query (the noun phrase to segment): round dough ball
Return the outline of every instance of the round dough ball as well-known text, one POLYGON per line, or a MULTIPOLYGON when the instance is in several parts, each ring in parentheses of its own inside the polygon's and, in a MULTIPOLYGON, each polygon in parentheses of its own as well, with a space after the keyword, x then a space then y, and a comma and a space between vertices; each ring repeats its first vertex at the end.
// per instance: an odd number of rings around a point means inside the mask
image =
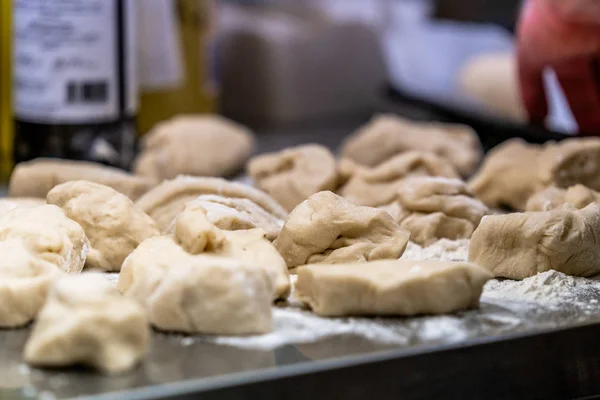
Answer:
POLYGON ((449 161, 463 177, 467 177, 474 173, 483 156, 483 150, 477 134, 469 127, 465 125, 411 121, 394 115, 378 115, 367 124, 348 137, 342 145, 340 152, 341 156, 350 159, 367 166, 376 166, 398 154, 412 150, 416 150, 434 153, 449 161))
POLYGON ((311 195, 320 191, 335 189, 337 182, 337 172, 335 156, 325 147, 314 143, 285 149, 280 152, 261 155, 251 159, 247 167, 248 174, 253 178, 257 187, 267 192, 285 208, 290 211, 311 195))
POLYGON ((61 275, 62 271, 55 265, 31 253, 21 240, 16 239, 0 241, 0 283, 0 328, 13 328, 27 324, 37 316, 45 301, 50 283, 61 275))
POLYGON ((254 150, 255 142, 254 135, 245 127, 222 117, 214 115, 182 115, 157 124, 143 139, 143 149, 136 162, 135 173, 158 182, 167 179, 172 179, 179 175, 212 176, 229 176, 240 169, 254 150))
POLYGON ((167 232, 172 223, 188 202, 195 199, 201 195, 211 194, 234 199, 249 199, 277 218, 284 219, 288 214, 275 200, 265 193, 253 187, 219 178, 181 176, 175 179, 163 182, 148 192, 137 201, 136 205, 155 220, 161 232, 167 232))
POLYGON ((155 183, 151 180, 141 177, 132 175, 120 169, 91 162, 56 159, 40 158, 17 164, 11 176, 9 186, 9 197, 32 197, 45 199, 47 194, 55 185, 74 180, 86 180, 106 185, 112 188, 134 200, 143 194, 155 183))
POLYGON ((76 222, 68 218, 59 207, 52 205, 44 205, 30 209, 22 208, 17 208, 5 214, 0 216, 0 242, 12 239, 18 239, 22 241, 32 254, 55 265, 62 270, 69 273, 79 273, 83 268, 85 260, 90 248, 90 243, 82 227, 76 222))
POLYGON ((272 314, 271 307, 273 288, 267 273, 263 269, 243 261, 208 255, 192 255, 183 250, 170 236, 159 236, 144 241, 125 261, 119 278, 118 287, 121 292, 143 304, 150 321, 155 327, 165 331, 227 335, 237 335, 260 334, 268 332, 272 329, 272 314))
POLYGON ((46 202, 59 206, 67 216, 81 225, 90 241, 91 247, 85 263, 86 268, 98 269, 110 272, 118 272, 124 260, 141 242, 150 237, 160 235, 155 223, 147 214, 134 205, 130 199, 107 186, 87 181, 71 181, 54 187, 48 194, 46 202))
POLYGON ((409 239, 409 233, 398 225, 387 212, 374 208, 354 205, 341 197, 331 192, 320 192, 311 196, 292 211, 285 222, 279 237, 275 240, 274 245, 283 257, 289 269, 305 264, 320 263, 332 264, 371 261, 382 259, 398 259, 404 251, 409 239))
POLYGON ((68 276, 57 280, 52 286, 46 303, 40 313, 31 335, 25 346, 24 358, 27 363, 39 366, 60 367, 78 364, 90 365, 106 373, 119 373, 132 368, 138 363, 147 351, 150 340, 150 330, 143 308, 136 302, 121 295, 118 291, 101 273, 85 273, 77 276, 68 276))

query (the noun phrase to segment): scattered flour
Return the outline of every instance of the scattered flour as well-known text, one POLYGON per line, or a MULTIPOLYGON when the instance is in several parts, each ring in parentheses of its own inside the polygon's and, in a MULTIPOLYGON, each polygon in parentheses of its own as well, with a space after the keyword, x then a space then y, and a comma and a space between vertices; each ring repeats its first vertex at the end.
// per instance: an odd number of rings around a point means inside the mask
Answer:
POLYGON ((402 259, 419 261, 428 260, 457 261, 468 261, 469 240, 465 239, 452 241, 453 240, 443 239, 429 246, 424 248, 412 242, 409 242, 405 251, 401 258, 402 259))

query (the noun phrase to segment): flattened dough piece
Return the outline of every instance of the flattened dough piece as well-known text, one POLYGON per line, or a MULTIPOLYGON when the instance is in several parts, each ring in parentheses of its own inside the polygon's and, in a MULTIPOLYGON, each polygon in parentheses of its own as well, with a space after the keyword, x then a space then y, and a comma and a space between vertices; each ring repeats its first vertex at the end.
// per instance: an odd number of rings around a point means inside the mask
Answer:
POLYGON ((167 179, 172 179, 179 175, 206 176, 228 176, 240 170, 253 151, 255 144, 255 137, 249 129, 228 119, 215 115, 181 115, 159 123, 143 138, 142 151, 136 162, 135 171, 136 175, 144 176, 157 182, 167 179))
POLYGON ((259 229, 238 231, 224 231, 217 228, 208 220, 206 210, 199 204, 193 202, 187 204, 184 210, 177 218, 174 231, 176 240, 189 254, 207 254, 246 261, 265 270, 270 278, 275 291, 274 299, 286 299, 290 291, 290 280, 285 261, 271 242, 265 238, 264 231, 259 229))
POLYGON ((523 279, 552 269, 569 275, 588 277, 600 273, 600 247, 596 239, 600 237, 600 205, 592 204, 580 210, 567 205, 551 211, 518 213, 503 215, 485 216, 472 237, 469 250, 469 261, 474 262, 491 271, 495 276, 516 279, 523 279))
POLYGON ((373 315, 392 315, 411 316, 421 314, 442 314, 477 307, 484 284, 493 277, 489 272, 476 265, 462 262, 386 260, 359 264, 318 265, 318 264, 303 266, 298 269, 298 278, 295 285, 295 296, 310 306, 317 315, 331 317, 373 315))
POLYGON ((473 174, 483 156, 483 150, 477 134, 469 127, 465 125, 412 121, 395 115, 387 114, 376 116, 367 124, 348 137, 341 147, 340 154, 357 162, 369 166, 375 166, 398 154, 412 150, 417 150, 434 153, 448 160, 464 178, 473 174))
POLYGON ((9 186, 9 197, 26 197, 45 198, 48 192, 56 185, 73 180, 86 180, 106 185, 112 188, 134 200, 150 189, 154 183, 146 178, 132 175, 120 169, 90 162, 43 158, 40 158, 17 164, 11 176, 9 186))
POLYGON ((402 181, 408 177, 417 176, 438 176, 450 178, 459 178, 458 174, 452 165, 444 159, 432 153, 409 151, 395 156, 373 168, 363 167, 356 165, 351 161, 346 159, 341 161, 339 168, 342 174, 345 172, 350 175, 346 183, 338 190, 338 194, 355 204, 375 207, 390 203, 395 198, 402 181))
POLYGON ((345 263, 371 261, 381 259, 398 259, 405 250, 410 234, 400 227, 387 212, 374 208, 354 205, 341 197, 331 192, 320 192, 311 196, 292 211, 285 222, 281 232, 274 244, 285 260, 288 268, 311 263, 345 263))
POLYGON ((276 217, 251 200, 244 198, 231 198, 215 195, 203 195, 192 201, 202 206, 207 212, 207 218, 219 229, 232 231, 239 230, 245 230, 259 228, 265 232, 267 238, 272 241, 277 237, 283 225, 283 219, 276 217))
POLYGON ((24 208, 17 208, 5 214, 0 216, 0 241, 15 239, 21 240, 33 255, 54 264, 60 269, 69 273, 78 273, 82 270, 90 247, 90 243, 82 227, 76 222, 68 218, 60 208, 54 205, 44 205, 28 209, 24 208))
POLYGON ((25 347, 24 358, 26 362, 37 366, 60 367, 78 364, 90 365, 106 373, 117 373, 125 371, 136 365, 146 352, 150 338, 150 329, 142 307, 137 302, 122 296, 106 278, 98 273, 86 273, 76 276, 69 276, 59 279, 52 285, 47 301, 42 310, 25 347))
POLYGON ((580 184, 564 189, 551 186, 537 193, 528 200, 526 207, 527 211, 547 211, 562 207, 565 204, 569 204, 574 207, 580 209, 585 207, 590 204, 600 202, 600 193, 580 184))
POLYGON ((147 214, 134 205, 132 201, 124 195, 107 186, 87 181, 72 181, 55 186, 48 194, 46 202, 59 206, 67 216, 81 225, 90 241, 91 247, 85 263, 86 268, 98 269, 110 272, 118 272, 125 258, 144 240, 150 237, 160 235, 155 223, 147 214))
POLYGON ((170 236, 160 236, 146 240, 126 259, 119 277, 118 288, 125 295, 135 299, 143 305, 152 325, 164 331, 171 331, 228 335, 241 335, 266 333, 272 329, 272 309, 273 287, 265 270, 247 262, 228 258, 208 255, 192 255, 183 250, 170 236))
POLYGON ((424 246, 429 245, 443 238, 452 240, 470 238, 472 234, 479 224, 483 216, 490 213, 489 209, 480 201, 474 198, 473 194, 465 183, 461 180, 438 177, 412 177, 404 180, 399 184, 395 201, 380 208, 390 213, 399 224, 410 232, 412 241, 424 246))
POLYGON ((153 218, 162 232, 166 232, 176 217, 184 208, 186 203, 199 197, 197 196, 211 194, 231 198, 249 199, 276 217, 283 219, 287 216, 287 212, 272 198, 267 194, 253 187, 219 178, 181 176, 174 179, 163 182, 148 192, 137 201, 136 205, 153 218))
POLYGON ((257 186, 268 193, 289 211, 313 194, 325 190, 335 190, 337 180, 336 161, 334 156, 326 147, 315 144, 308 144, 285 149, 280 152, 261 155, 252 158, 248 164, 247 170, 249 175, 253 178, 257 186))
POLYGON ((31 253, 22 241, 17 239, 0 241, 0 283, 0 328, 13 328, 22 326, 30 322, 37 316, 45 301, 50 283, 62 274, 61 270, 55 265, 31 253))

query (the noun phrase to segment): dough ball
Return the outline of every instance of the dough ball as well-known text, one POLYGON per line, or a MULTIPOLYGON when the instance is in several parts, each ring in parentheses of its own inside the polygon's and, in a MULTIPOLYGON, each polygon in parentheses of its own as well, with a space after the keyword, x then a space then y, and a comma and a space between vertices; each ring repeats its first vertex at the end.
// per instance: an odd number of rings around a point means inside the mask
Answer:
POLYGON ((46 202, 61 207, 66 216, 80 224, 83 228, 90 242, 91 247, 85 263, 85 267, 111 272, 118 272, 125 258, 144 240, 150 237, 160 235, 155 223, 147 214, 134 205, 132 201, 124 195, 107 186, 87 181, 71 181, 54 187, 48 194, 46 202))
POLYGON ((511 52, 505 53, 496 53, 479 55, 467 61, 459 74, 459 85, 462 91, 476 100, 494 115, 517 122, 523 123, 527 122, 527 114, 522 102, 518 81, 517 67, 515 54, 511 52))
POLYGON ((79 273, 83 269, 84 263, 90 247, 90 243, 82 227, 76 222, 68 218, 60 208, 54 205, 45 205, 29 209, 23 208, 17 208, 5 214, 0 216, 0 242, 15 239, 21 240, 33 255, 53 264, 62 270, 69 273, 79 273))
POLYGON ((24 208, 31 208, 47 204, 44 199, 24 197, 12 197, 10 198, 0 198, 0 215, 6 214, 8 212, 14 209, 19 207, 24 208))
POLYGON ((142 307, 136 302, 122 296, 117 290, 103 275, 95 273, 86 273, 76 276, 68 276, 57 280, 51 287, 48 297, 25 347, 24 358, 26 362, 37 366, 60 367, 78 364, 82 364, 94 367, 106 373, 119 373, 132 368, 137 364, 147 351, 150 339, 150 329, 142 307))
POLYGON ((535 193, 539 180, 537 165, 542 151, 539 145, 531 145, 520 139, 511 139, 493 148, 486 157, 481 168, 470 182, 470 186, 478 198, 484 202, 487 206, 495 208, 508 208, 518 210, 524 210, 528 199, 535 193))
POLYGON ((216 115, 182 115, 159 123, 143 138, 142 151, 136 162, 135 173, 158 182, 167 179, 172 179, 179 175, 212 176, 228 176, 239 170, 254 150, 255 142, 254 136, 247 128, 232 121, 216 115))
POLYGON ((409 151, 393 157, 374 168, 362 167, 347 159, 340 161, 340 171, 350 176, 344 185, 339 189, 338 194, 355 204, 374 207, 390 203, 396 196, 398 189, 405 178, 412 176, 438 176, 450 178, 459 178, 458 174, 452 165, 435 154, 415 151, 409 151))
POLYGON ((289 211, 313 194, 325 190, 334 190, 337 182, 336 161, 334 156, 326 147, 315 144, 309 144, 285 149, 280 152, 257 156, 250 160, 247 169, 248 173, 254 180, 257 186, 268 193, 289 211))
POLYGON ((176 217, 184 209, 185 204, 201 195, 211 194, 229 198, 249 199, 277 218, 284 219, 288 213, 272 198, 267 194, 253 187, 219 178, 181 176, 175 179, 163 182, 148 192, 137 201, 136 205, 154 219, 162 232, 166 232, 176 217))
POLYGON ((9 186, 9 197, 25 197, 46 198, 47 194, 55 185, 74 180, 86 180, 106 185, 112 188, 134 200, 143 194, 152 186, 153 182, 145 178, 132 175, 118 168, 110 167, 97 163, 57 159, 38 158, 33 160, 17 164, 11 176, 9 186))
POLYGON ((528 200, 526 208, 527 211, 547 211, 562 207, 564 204, 568 204, 576 208, 581 209, 590 204, 600 202, 600 193, 599 193, 580 184, 564 189, 551 186, 537 193, 528 200))
POLYGON ((285 261, 271 242, 265 238, 265 233, 261 229, 238 231, 223 231, 215 227, 208 219, 206 210, 200 204, 193 202, 188 204, 184 210, 177 218, 174 231, 177 242, 190 254, 208 254, 246 261, 265 270, 269 276, 275 290, 274 299, 286 298, 290 291, 290 281, 285 261))
POLYGON ((272 315, 271 306, 273 295, 273 287, 265 270, 247 262, 228 258, 208 255, 192 255, 183 250, 170 236, 160 236, 145 240, 125 261, 119 278, 118 287, 122 293, 139 301, 144 307, 151 323, 161 330, 191 333, 202 333, 224 335, 241 335, 266 333, 272 329, 272 315))
POLYGON ((401 153, 412 150, 416 150, 434 153, 448 160, 464 178, 473 174, 483 156, 482 146, 476 133, 469 127, 465 125, 423 122, 412 121, 393 115, 379 115, 346 139, 341 148, 340 152, 342 156, 368 166, 375 166, 401 153))
POLYGON ((470 238, 484 216, 490 213, 489 209, 480 201, 474 198, 473 194, 465 183, 461 180, 438 177, 411 177, 399 183, 395 201, 380 208, 387 211, 402 227, 410 232, 412 241, 423 246, 427 246, 444 238, 453 240, 466 238, 470 238))
POLYGON ((595 238, 600 237, 600 205, 592 204, 580 210, 567 205, 551 211, 518 213, 503 215, 486 216, 472 236, 469 252, 469 260, 476 263, 489 270, 496 276, 514 279, 523 279, 552 269, 569 275, 588 277, 600 273, 600 249, 595 238))
POLYGON ((55 265, 31 253, 22 241, 18 239, 0 241, 0 283, 0 328, 11 328, 23 326, 33 320, 38 314, 45 301, 49 285, 55 279, 60 276, 62 271, 55 265))
POLYGON ((295 287, 295 297, 308 304, 318 315, 330 317, 375 315, 393 315, 410 316, 422 314, 443 314, 478 307, 483 286, 492 276, 489 272, 476 265, 462 262, 387 260, 359 264, 315 265, 302 266, 298 270, 298 277, 295 287))
POLYGON ((288 268, 311 263, 347 263, 399 258, 405 250, 410 234, 400 227, 386 211, 374 208, 354 205, 341 197, 331 192, 320 192, 311 196, 292 211, 285 222, 279 237, 275 240, 274 245, 286 261, 288 268))
POLYGON ((217 195, 203 195, 192 201, 202 206, 207 212, 207 217, 217 228, 232 231, 259 228, 263 230, 269 240, 274 240, 278 235, 283 225, 283 219, 276 217, 251 200, 244 198, 230 198, 217 195))

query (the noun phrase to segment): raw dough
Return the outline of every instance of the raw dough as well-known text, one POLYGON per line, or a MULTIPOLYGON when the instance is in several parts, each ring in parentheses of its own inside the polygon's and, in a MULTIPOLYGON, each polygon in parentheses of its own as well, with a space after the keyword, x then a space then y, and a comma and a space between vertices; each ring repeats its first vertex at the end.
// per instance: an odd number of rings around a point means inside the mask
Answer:
POLYGON ((489 270, 497 276, 515 279, 523 279, 552 269, 570 275, 588 277, 600 273, 600 247, 596 239, 600 236, 600 205, 592 204, 580 210, 567 205, 553 211, 517 213, 484 217, 472 237, 469 252, 469 260, 476 263, 489 270))
POLYGON ((490 213, 489 209, 480 201, 474 198, 473 194, 462 180, 437 177, 410 177, 399 183, 395 201, 381 208, 389 213, 402 227, 410 232, 412 241, 423 246, 427 246, 443 238, 454 239, 470 238, 472 234, 479 224, 483 216, 490 213))
POLYGON ((15 239, 21 240, 33 255, 49 262, 66 272, 73 273, 81 272, 90 247, 90 243, 82 227, 76 222, 68 218, 60 208, 54 205, 45 205, 28 209, 24 208, 17 208, 5 214, 0 216, 0 242, 15 239))
POLYGON ((386 211, 374 208, 354 205, 341 197, 331 192, 320 192, 311 196, 292 211, 285 223, 279 236, 274 243, 290 268, 311 263, 345 263, 371 261, 381 259, 398 259, 405 250, 410 234, 400 227, 386 211))
POLYGON ((592 203, 596 203, 600 202, 600 193, 599 193, 580 184, 564 189, 551 186, 537 193, 528 200, 526 207, 527 211, 549 211, 561 207, 565 204, 569 204, 576 208, 581 209, 592 203))
POLYGON ((248 173, 254 180, 256 185, 267 192, 285 208, 290 211, 312 194, 325 190, 334 190, 337 182, 336 161, 334 155, 325 147, 314 143, 285 149, 280 152, 257 156, 250 160, 247 169, 248 173))
POLYGON ((277 218, 285 219, 287 212, 272 198, 267 194, 253 187, 219 178, 181 176, 173 180, 165 181, 148 192, 137 201, 136 205, 153 218, 162 232, 166 232, 176 217, 184 208, 186 203, 195 199, 200 195, 211 194, 232 198, 247 198, 255 203, 277 218))
POLYGON ((76 276, 67 276, 57 280, 52 286, 48 297, 25 347, 24 358, 26 362, 37 366, 60 367, 76 364, 86 364, 107 373, 117 373, 125 371, 137 364, 147 351, 150 339, 150 329, 142 307, 133 300, 123 297, 105 277, 98 273, 86 273, 76 276))
POLYGON ((22 241, 18 239, 0 241, 0 283, 0 328, 13 328, 27 324, 36 317, 45 301, 49 284, 63 272, 55 265, 31 253, 22 241))
POLYGON ((367 166, 375 166, 400 153, 412 150, 417 150, 434 153, 448 160, 464 178, 470 175, 474 172, 483 156, 482 146, 476 133, 469 127, 465 125, 423 122, 412 121, 398 116, 388 114, 378 116, 350 136, 343 144, 340 152, 343 157, 347 157, 367 166))
POLYGON ((395 156, 373 168, 363 167, 347 159, 341 160, 339 168, 341 174, 350 176, 346 183, 338 190, 339 194, 354 204, 374 207, 390 203, 396 196, 398 189, 402 184, 402 180, 410 176, 438 176, 450 178, 459 178, 458 174, 452 165, 445 160, 435 154, 415 151, 409 151, 395 156))
POLYGON ((187 204, 185 209, 177 218, 174 229, 176 241, 190 254, 208 254, 246 261, 262 268, 267 272, 272 282, 275 291, 274 299, 284 299, 290 294, 290 281, 285 261, 271 242, 265 238, 264 231, 259 229, 238 231, 224 231, 217 228, 207 219, 207 211, 199 204, 193 202, 187 204))
POLYGON ((309 265, 298 268, 298 277, 295 287, 295 295, 298 299, 307 303, 318 315, 330 317, 373 315, 394 315, 411 316, 421 314, 442 314, 477 307, 484 284, 493 277, 489 272, 474 264, 459 262, 426 261, 386 260, 359 264, 319 265, 309 265))
POLYGON ((486 157, 481 168, 469 183, 477 197, 490 207, 499 208, 509 208, 517 210, 524 210, 528 199, 535 193, 538 185, 538 160, 542 151, 540 146, 528 144, 523 139, 511 139, 493 148, 486 157))
POLYGON ((13 197, 11 198, 0 198, 0 216, 14 209, 19 207, 26 208, 31 208, 47 204, 44 199, 24 197, 13 197))
POLYGON ((18 163, 11 176, 9 186, 9 197, 28 197, 45 198, 48 192, 56 185, 73 180, 87 180, 109 186, 134 200, 143 194, 153 185, 152 181, 138 176, 134 176, 120 169, 106 166, 98 163, 57 159, 38 158, 31 161, 18 163))
POLYGON ((259 334, 269 332, 272 328, 272 315, 271 306, 273 295, 273 288, 270 280, 264 269, 243 261, 208 255, 192 255, 183 250, 170 236, 159 236, 144 241, 125 261, 119 277, 118 287, 121 292, 143 304, 151 323, 161 330, 191 333, 201 333, 227 335, 259 334))
POLYGON ((283 225, 283 220, 268 212, 257 204, 248 199, 242 198, 231 198, 215 195, 203 195, 192 201, 202 206, 207 212, 207 217, 217 228, 225 230, 245 230, 259 228, 263 230, 269 240, 274 240, 278 235, 283 225))
POLYGON ((85 263, 86 268, 98 269, 109 272, 118 272, 124 259, 144 240, 150 237, 160 235, 155 223, 146 213, 134 206, 132 201, 124 195, 107 186, 87 181, 72 181, 55 186, 48 194, 46 202, 59 206, 67 216, 81 225, 90 241, 91 247, 85 263))
POLYGON ((158 182, 167 179, 172 179, 179 175, 210 176, 228 176, 239 170, 254 150, 255 142, 254 136, 247 128, 232 121, 216 115, 182 115, 159 123, 143 138, 142 145, 143 149, 136 162, 135 173, 158 182))

